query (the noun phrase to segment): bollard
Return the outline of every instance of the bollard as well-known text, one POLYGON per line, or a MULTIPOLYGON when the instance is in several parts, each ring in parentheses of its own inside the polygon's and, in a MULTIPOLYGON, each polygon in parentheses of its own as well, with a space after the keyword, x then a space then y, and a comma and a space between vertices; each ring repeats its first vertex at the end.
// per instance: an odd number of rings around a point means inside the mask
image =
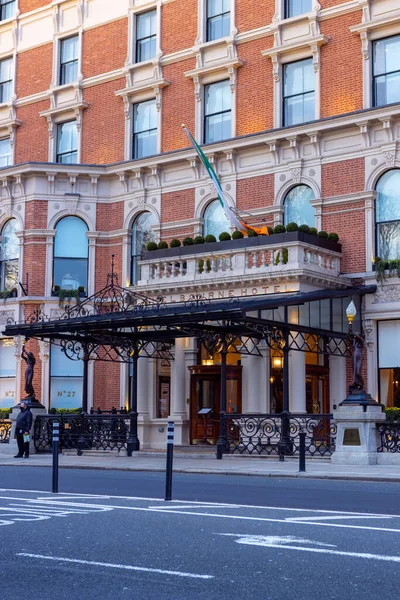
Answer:
POLYGON ((306 432, 302 430, 299 434, 300 439, 299 448, 299 472, 306 472, 305 461, 306 439, 306 432))
POLYGON ((167 448, 166 471, 166 482, 165 501, 170 501, 172 498, 172 483, 173 461, 173 453, 174 431, 174 422, 168 422, 167 441, 167 448))
POLYGON ((52 493, 58 493, 58 462, 59 440, 59 422, 54 420, 53 425, 52 448, 53 452, 52 475, 52 493))

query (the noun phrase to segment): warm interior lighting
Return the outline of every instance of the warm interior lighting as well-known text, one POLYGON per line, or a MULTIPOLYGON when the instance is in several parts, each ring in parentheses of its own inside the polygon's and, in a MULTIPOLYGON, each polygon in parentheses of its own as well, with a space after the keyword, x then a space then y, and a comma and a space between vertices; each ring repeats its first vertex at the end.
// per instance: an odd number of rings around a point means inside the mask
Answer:
POLYGON ((214 363, 213 359, 204 359, 206 360, 202 360, 202 365, 205 366, 212 366, 214 363))
POLYGON ((270 376, 270 382, 272 385, 275 381, 275 377, 274 376, 270 376))
POLYGON ((283 361, 282 357, 274 357, 273 360, 273 368, 280 369, 281 369, 283 365, 283 361))

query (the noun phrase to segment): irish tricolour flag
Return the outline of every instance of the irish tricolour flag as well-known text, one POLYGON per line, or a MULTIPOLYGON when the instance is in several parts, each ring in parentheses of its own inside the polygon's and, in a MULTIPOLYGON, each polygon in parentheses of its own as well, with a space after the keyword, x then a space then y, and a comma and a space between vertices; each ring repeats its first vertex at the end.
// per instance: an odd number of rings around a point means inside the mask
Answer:
POLYGON ((245 233, 246 233, 248 229, 243 222, 238 219, 225 199, 221 184, 215 171, 207 158, 184 124, 182 126, 186 134, 208 174, 213 182, 217 194, 225 214, 232 226, 245 233))

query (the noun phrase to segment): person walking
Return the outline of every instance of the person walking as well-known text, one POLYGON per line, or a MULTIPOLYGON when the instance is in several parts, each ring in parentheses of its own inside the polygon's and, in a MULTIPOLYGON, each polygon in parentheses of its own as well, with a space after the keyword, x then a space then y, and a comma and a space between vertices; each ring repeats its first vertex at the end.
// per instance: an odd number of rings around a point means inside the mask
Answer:
POLYGON ((25 401, 20 401, 20 412, 17 417, 16 422, 16 436, 18 447, 18 453, 14 458, 29 458, 29 433, 32 425, 33 417, 31 412, 25 401))

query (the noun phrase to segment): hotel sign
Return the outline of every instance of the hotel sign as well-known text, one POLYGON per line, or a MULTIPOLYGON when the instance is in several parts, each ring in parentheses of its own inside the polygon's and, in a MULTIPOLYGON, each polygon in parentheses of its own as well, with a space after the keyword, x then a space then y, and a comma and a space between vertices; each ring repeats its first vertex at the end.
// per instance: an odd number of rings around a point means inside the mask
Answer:
POLYGON ((165 302, 184 302, 189 300, 194 293, 198 293, 207 299, 224 299, 237 298, 252 297, 277 294, 298 292, 300 287, 298 283, 286 283, 284 284, 267 285, 238 286, 221 289, 188 291, 171 294, 167 294, 163 295, 165 302))

